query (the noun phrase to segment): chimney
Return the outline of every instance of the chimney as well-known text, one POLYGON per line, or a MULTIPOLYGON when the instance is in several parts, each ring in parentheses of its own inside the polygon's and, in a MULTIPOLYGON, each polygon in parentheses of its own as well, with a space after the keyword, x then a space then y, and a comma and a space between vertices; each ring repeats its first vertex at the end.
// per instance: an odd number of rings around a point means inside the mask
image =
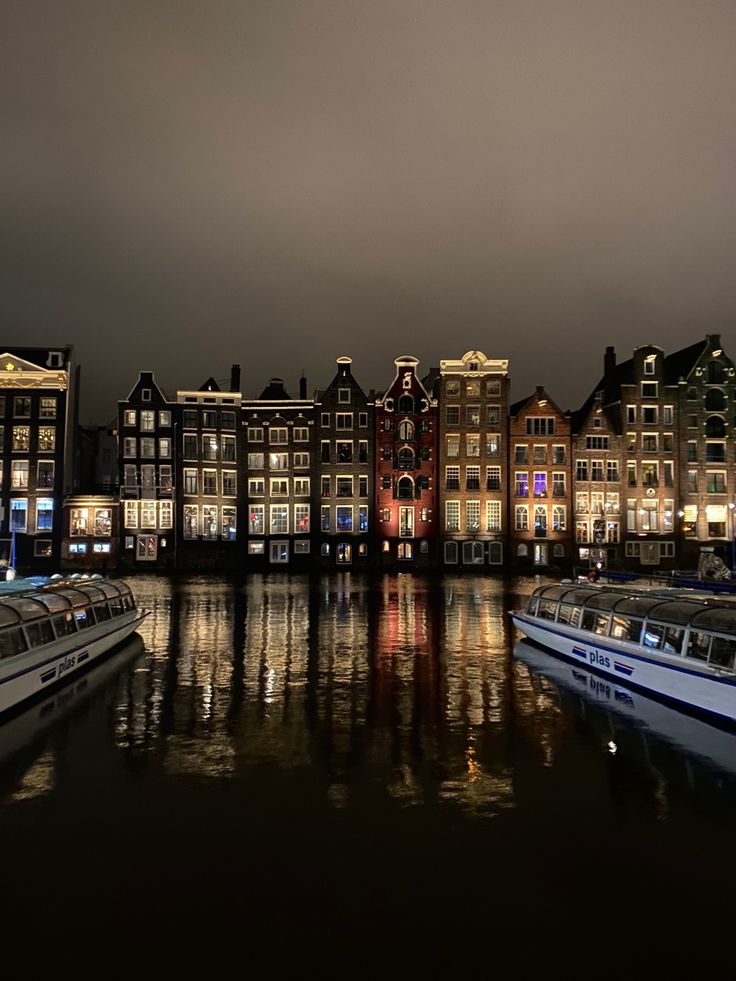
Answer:
POLYGON ((240 364, 233 364, 231 369, 230 392, 240 392, 240 364))
POLYGON ((706 339, 707 343, 710 350, 716 350, 721 349, 720 334, 707 334, 706 339))
POLYGON ((307 380, 303 372, 299 382, 299 394, 301 400, 307 400, 307 380))
POLYGON ((608 346, 605 351, 604 360, 604 377, 609 378, 614 372, 616 368, 616 361, 615 348, 612 346, 608 346))

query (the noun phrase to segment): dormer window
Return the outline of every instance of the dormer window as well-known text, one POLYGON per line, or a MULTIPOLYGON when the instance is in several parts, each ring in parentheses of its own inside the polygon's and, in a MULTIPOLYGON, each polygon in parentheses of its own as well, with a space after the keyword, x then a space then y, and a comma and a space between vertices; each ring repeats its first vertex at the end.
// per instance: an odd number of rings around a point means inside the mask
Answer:
POLYGON ((645 358, 644 365, 644 375, 654 375, 655 371, 656 355, 650 355, 645 358))
POLYGON ((142 401, 147 402, 151 402, 151 389, 142 389, 141 393, 141 397, 142 401))
POLYGON ((341 404, 350 404, 351 400, 351 390, 348 388, 338 388, 338 402, 341 404))

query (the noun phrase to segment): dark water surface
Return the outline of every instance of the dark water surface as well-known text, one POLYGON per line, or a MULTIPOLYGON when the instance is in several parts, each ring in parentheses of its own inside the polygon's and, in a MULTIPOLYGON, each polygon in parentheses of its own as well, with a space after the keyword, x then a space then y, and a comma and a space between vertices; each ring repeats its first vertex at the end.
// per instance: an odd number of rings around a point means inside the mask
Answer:
POLYGON ((504 970, 562 965, 568 973, 638 973, 641 967, 727 958, 732 927, 736 818, 736 737, 517 643, 507 612, 532 590, 535 581, 397 575, 370 581, 346 574, 320 578, 274 575, 246 580, 137 578, 133 583, 139 605, 152 610, 137 640, 58 694, 0 727, 0 822, 5 960, 34 975, 69 967, 73 976, 231 976, 281 965, 347 976, 365 970, 504 970))

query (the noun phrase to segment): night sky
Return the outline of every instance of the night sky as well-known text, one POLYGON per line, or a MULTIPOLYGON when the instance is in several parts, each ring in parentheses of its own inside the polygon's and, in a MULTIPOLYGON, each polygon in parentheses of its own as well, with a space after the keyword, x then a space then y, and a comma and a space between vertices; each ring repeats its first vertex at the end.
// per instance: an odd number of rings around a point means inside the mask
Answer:
POLYGON ((672 350, 721 331, 726 352, 735 357, 736 274, 736 5, 730 0, 437 0, 140 2, 6 0, 0 11, 0 303, 5 345, 74 343, 83 378, 82 421, 108 422, 142 369, 152 369, 168 393, 229 375, 231 362, 242 364, 244 393, 257 395, 271 375, 281 375, 294 392, 303 367, 311 389, 330 381, 338 354, 352 355, 356 377, 366 389, 390 384, 396 355, 417 355, 421 370, 475 348, 511 361, 512 398, 544 384, 563 409, 577 407, 601 372, 604 347, 613 343, 621 360, 638 344, 655 343, 672 350))

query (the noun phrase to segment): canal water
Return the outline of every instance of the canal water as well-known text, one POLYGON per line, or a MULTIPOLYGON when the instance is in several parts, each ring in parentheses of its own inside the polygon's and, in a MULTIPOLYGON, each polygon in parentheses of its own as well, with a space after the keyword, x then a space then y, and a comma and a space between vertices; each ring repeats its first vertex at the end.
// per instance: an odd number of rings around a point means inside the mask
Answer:
POLYGON ((561 662, 518 640, 507 612, 523 602, 539 580, 393 575, 371 580, 345 574, 311 578, 276 574, 246 579, 137 577, 133 583, 139 605, 151 611, 136 639, 90 672, 0 727, 0 828, 5 961, 33 974, 70 967, 74 976, 226 976, 281 966, 345 976, 362 970, 498 970, 564 966, 566 970, 630 973, 652 965, 718 962, 732 928, 736 814, 736 736, 561 662))

